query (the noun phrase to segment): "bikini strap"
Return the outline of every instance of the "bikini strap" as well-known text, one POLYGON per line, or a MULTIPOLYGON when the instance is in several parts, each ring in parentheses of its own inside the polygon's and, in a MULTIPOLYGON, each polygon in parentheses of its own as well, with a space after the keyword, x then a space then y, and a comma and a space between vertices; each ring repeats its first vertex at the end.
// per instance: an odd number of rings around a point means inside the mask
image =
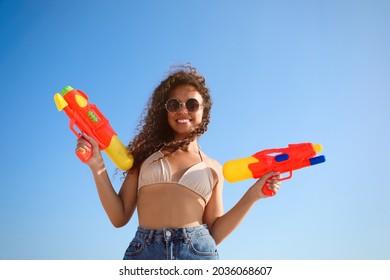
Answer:
POLYGON ((201 153, 201 148, 199 144, 198 145, 198 152, 202 162, 204 161, 202 156, 201 153))

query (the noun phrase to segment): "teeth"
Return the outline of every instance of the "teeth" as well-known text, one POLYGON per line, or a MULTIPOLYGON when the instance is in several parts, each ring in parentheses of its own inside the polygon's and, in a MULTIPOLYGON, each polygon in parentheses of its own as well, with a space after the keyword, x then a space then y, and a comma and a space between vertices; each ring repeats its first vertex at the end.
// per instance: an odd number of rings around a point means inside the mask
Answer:
POLYGON ((176 121, 179 123, 187 123, 191 121, 188 119, 180 119, 176 121))

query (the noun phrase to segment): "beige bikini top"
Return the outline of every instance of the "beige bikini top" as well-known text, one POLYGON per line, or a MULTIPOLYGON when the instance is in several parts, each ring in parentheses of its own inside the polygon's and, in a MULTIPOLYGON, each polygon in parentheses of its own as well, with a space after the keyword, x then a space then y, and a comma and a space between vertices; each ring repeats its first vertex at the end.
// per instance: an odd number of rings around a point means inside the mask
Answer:
POLYGON ((211 196, 213 188, 213 178, 211 170, 204 161, 200 153, 201 161, 187 169, 186 171, 178 181, 173 181, 170 166, 164 155, 161 151, 157 151, 147 158, 143 163, 140 169, 138 184, 138 190, 143 187, 149 185, 165 183, 173 183, 184 187, 196 193, 202 197, 207 204, 211 196))

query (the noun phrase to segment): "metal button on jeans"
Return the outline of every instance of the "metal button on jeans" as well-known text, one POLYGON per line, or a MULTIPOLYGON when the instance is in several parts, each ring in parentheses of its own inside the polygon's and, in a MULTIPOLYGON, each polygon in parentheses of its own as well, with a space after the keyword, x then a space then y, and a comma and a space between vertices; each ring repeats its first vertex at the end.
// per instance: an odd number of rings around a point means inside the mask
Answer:
POLYGON ((169 231, 166 231, 166 236, 169 237, 173 234, 169 231))

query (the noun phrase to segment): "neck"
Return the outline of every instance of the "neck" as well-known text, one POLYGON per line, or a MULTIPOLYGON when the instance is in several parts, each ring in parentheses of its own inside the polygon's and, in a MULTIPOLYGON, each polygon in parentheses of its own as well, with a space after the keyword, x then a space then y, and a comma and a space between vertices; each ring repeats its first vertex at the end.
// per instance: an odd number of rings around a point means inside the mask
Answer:
POLYGON ((194 141, 190 142, 190 144, 186 146, 181 149, 183 151, 191 152, 195 152, 198 153, 199 151, 199 146, 196 139, 194 141))

